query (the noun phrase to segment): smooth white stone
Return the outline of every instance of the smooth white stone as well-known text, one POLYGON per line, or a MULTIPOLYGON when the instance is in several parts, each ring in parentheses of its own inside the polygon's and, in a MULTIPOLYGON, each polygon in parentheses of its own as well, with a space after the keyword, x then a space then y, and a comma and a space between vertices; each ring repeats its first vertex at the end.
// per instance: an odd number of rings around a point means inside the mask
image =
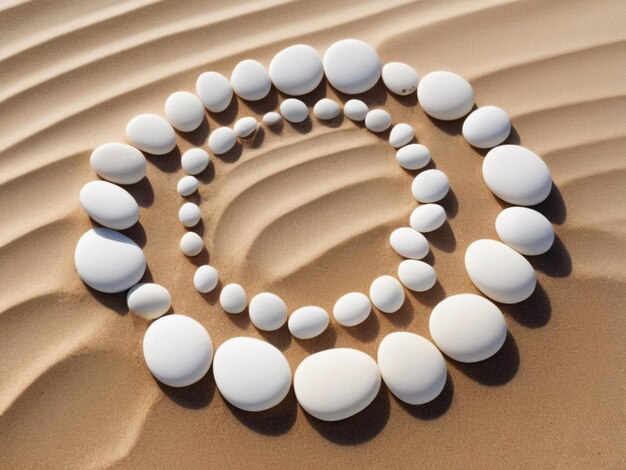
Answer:
POLYGON ((469 144, 478 148, 490 148, 500 144, 509 136, 511 128, 511 123, 510 118, 504 110, 495 106, 485 106, 477 109, 470 114, 465 120, 463 124, 462 131, 463 135, 469 144))
POLYGON ((298 96, 306 94, 314 90, 320 83, 323 77, 324 73, 321 57, 315 49, 310 46, 301 44, 297 44, 286 48, 277 53, 272 60, 269 67, 269 75, 274 86, 282 92, 289 95, 298 96))
POLYGON ((177 191, 180 195, 184 197, 188 196, 192 194, 197 190, 199 182, 194 176, 187 175, 183 177, 178 181, 177 186, 177 191))
POLYGON ((249 136, 257 130, 258 126, 258 122, 254 117, 248 116, 249 117, 244 117, 236 121, 233 128, 235 133, 238 137, 244 138, 249 136))
POLYGON ((247 297, 244 288, 234 282, 223 287, 219 299, 222 309, 228 313, 235 314, 241 313, 245 310, 247 303, 247 297))
POLYGON ((204 265, 199 267, 196 271, 194 275, 194 286, 198 292, 203 293, 207 293, 213 291, 216 287, 218 283, 219 277, 218 271, 212 266, 208 265, 204 265))
POLYGON ((431 336, 439 349, 454 360, 467 363, 479 362, 492 356, 498 352, 504 343, 507 335, 507 328, 505 319, 498 307, 483 297, 472 294, 459 294, 447 298, 442 301, 433 309, 429 321, 429 328, 431 336))
POLYGON ((444 208, 437 204, 423 204, 414 209, 410 216, 410 226, 415 230, 422 233, 426 233, 431 232, 441 227, 446 222, 446 213, 444 208))
POLYGON ((408 170, 416 170, 424 167, 431 161, 431 154, 429 149, 425 145, 414 143, 405 146, 399 149, 396 153, 397 160, 400 166, 408 170))
POLYGON ((419 77, 416 71, 410 66, 406 64, 397 62, 391 62, 384 65, 382 69, 382 78, 384 83, 389 90, 398 95, 405 96, 416 91, 419 77))
POLYGON ((280 403, 286 396, 291 386, 291 370, 285 357, 276 347, 264 341, 247 337, 234 337, 222 343, 216 351, 213 366, 213 373, 217 387, 224 399, 237 408, 251 412, 257 412, 269 409, 280 403))
POLYGON ((393 313, 399 310, 405 302, 405 292, 400 282, 392 276, 387 275, 383 275, 374 280, 370 287, 370 300, 379 310, 385 313, 393 313))
POLYGON ((440 170, 430 169, 422 172, 415 177, 412 186, 412 194, 417 201, 423 203, 431 203, 438 202, 446 196, 449 190, 449 181, 447 175, 440 170))
POLYGON ((484 159, 482 169, 484 181, 491 191, 501 199, 512 204, 524 206, 530 206, 538 204, 547 198, 552 188, 552 177, 549 168, 541 158, 529 149, 516 145, 503 145, 494 148, 488 152, 484 159))
POLYGON ((365 125, 367 129, 373 132, 382 132, 386 130, 390 127, 392 123, 392 119, 390 115, 387 111, 380 109, 375 109, 368 112, 365 118, 365 125))
POLYGON ((428 74, 420 80, 417 90, 418 101, 425 113, 434 118, 442 120, 454 120, 462 117, 469 113, 474 104, 474 92, 471 85, 465 79, 458 75, 447 71, 436 71, 428 74))
POLYGON ((287 311, 287 307, 284 301, 278 296, 272 293, 267 292, 263 292, 254 296, 251 300, 249 306, 249 314, 252 324, 259 329, 265 331, 273 331, 278 329, 286 323, 288 315, 287 311))
POLYGON ((119 143, 106 143, 95 148, 92 153, 90 159, 90 163, 95 172, 101 177, 111 182, 124 185, 137 183, 145 177, 147 165, 145 157, 138 149, 127 144, 119 143))
POLYGON ((534 291, 536 284, 536 274, 529 262, 521 255, 503 243, 494 240, 482 239, 470 244, 465 253, 465 266, 470 278, 479 290, 492 299, 505 304, 518 303, 528 298, 534 291))
POLYGON ((268 126, 273 126, 277 125, 282 121, 282 117, 279 113, 275 112, 272 111, 265 114, 262 119, 263 123, 268 126))
POLYGON ((413 259, 422 259, 429 253, 429 247, 427 239, 419 232, 409 227, 401 227, 392 232, 389 239, 392 247, 400 256, 413 259))
POLYGON ((156 155, 161 155, 169 153, 176 147, 176 138, 174 130, 168 122, 163 118, 157 115, 151 114, 140 114, 131 119, 126 126, 126 136, 132 145, 145 152, 156 155))
POLYGON ((432 288, 435 284, 437 280, 436 273, 433 267, 422 261, 409 259, 401 262, 398 267, 398 277, 403 285, 409 289, 416 292, 423 292, 432 288))
POLYGON ((369 317, 371 310, 371 304, 369 299, 365 294, 358 292, 351 292, 338 299, 333 308, 333 315, 336 321, 340 324, 348 327, 355 326, 363 322, 369 317))
POLYGON ((389 140, 390 144, 395 148, 399 148, 404 146, 410 142, 415 136, 413 128, 409 124, 405 123, 399 123, 392 128, 390 133, 389 140))
POLYGON ((346 39, 333 43, 324 54, 323 65, 326 77, 331 85, 342 93, 351 94, 358 94, 367 91, 376 85, 381 75, 381 62, 376 51, 369 45, 362 41, 354 39, 346 39))
POLYGON ((360 100, 356 99, 351 99, 345 103, 344 108, 344 114, 350 119, 354 121, 364 121, 369 111, 367 104, 360 100))
POLYGON ((91 218, 100 224, 109 228, 120 230, 126 229, 134 225, 139 220, 139 208, 137 203, 130 193, 119 186, 105 181, 98 180, 89 182, 82 187, 79 198, 81 205, 91 218))
POLYGON ((308 116, 308 110, 305 103, 297 99, 293 98, 289 98, 281 103, 280 108, 280 112, 286 121, 293 123, 299 123, 304 121, 308 116))
POLYGON ((209 163, 210 159, 209 153, 200 148, 191 148, 183 153, 181 160, 181 164, 184 170, 190 175, 197 175, 206 169, 209 163))
POLYGON ((80 277, 88 285, 99 292, 112 293, 124 291, 136 284, 143 277, 146 266, 144 253, 134 241, 119 232, 105 228, 94 228, 82 235, 75 248, 75 265, 80 277))
POLYGON ((201 218, 201 212, 199 206, 194 203, 188 202, 182 205, 178 214, 179 220, 183 226, 188 227, 193 227, 198 224, 201 218))
POLYGON ((323 351, 313 354, 303 360, 299 365, 294 375, 294 390, 299 404, 308 413, 318 419, 325 421, 337 421, 353 416, 367 407, 376 397, 380 389, 381 379, 377 364, 370 356, 358 350, 346 348, 337 348, 323 351))
POLYGON ((539 212, 525 207, 510 207, 505 209, 497 216, 495 224, 496 231, 501 240, 521 254, 533 256, 542 254, 548 251, 551 247, 554 241, 555 236, 553 227, 549 220, 539 212))
POLYGON ((212 153, 216 155, 221 155, 226 153, 234 147, 237 141, 237 134, 233 129, 226 127, 220 127, 211 132, 208 141, 208 146, 212 153))
POLYGON ((213 346, 211 338, 206 330, 199 322, 185 315, 176 314, 165 316, 156 320, 147 328, 143 341, 143 353, 147 366, 156 379, 165 384, 174 387, 185 387, 198 381, 209 371, 213 356, 213 346))
POLYGON ((444 358, 437 348, 429 341, 421 336, 407 332, 395 332, 387 335, 381 342, 378 349, 377 360, 381 375, 385 383, 391 392, 402 401, 412 405, 422 405, 433 400, 443 391, 447 378, 447 369, 444 358))
POLYGON ((168 290, 164 287, 155 283, 140 283, 131 288, 128 292, 126 299, 129 310, 136 315, 148 320, 153 320, 165 314, 171 308, 171 296, 168 290))
POLYGON ((193 94, 185 91, 180 91, 172 94, 168 97, 165 103, 164 110, 167 119, 172 126, 176 129, 183 132, 191 132, 198 128, 201 124, 204 118, 204 107, 201 101, 193 94))
POLYGON ((228 107, 232 100, 233 92, 231 85, 227 78, 221 74, 212 71, 202 73, 198 78, 196 82, 196 93, 205 107, 210 111, 216 113, 222 112, 228 107))
POLYGON ((231 85, 236 94, 243 99, 249 101, 257 101, 266 97, 271 89, 271 81, 268 73, 264 66, 258 61, 250 59, 246 59, 235 66, 231 75, 231 85))
POLYGON ((180 248, 183 253, 187 256, 192 257, 197 255, 201 252, 204 247, 203 240, 197 233, 193 232, 187 232, 181 237, 180 244, 180 248))
POLYGON ((305 306, 294 311, 290 316, 288 322, 288 328, 291 334, 296 338, 304 340, 313 338, 319 335, 325 331, 329 324, 329 316, 325 309, 315 306, 305 306))
POLYGON ((329 120, 333 119, 339 115, 341 111, 340 105, 333 100, 327 98, 323 98, 316 103, 313 109, 314 116, 321 120, 329 120))

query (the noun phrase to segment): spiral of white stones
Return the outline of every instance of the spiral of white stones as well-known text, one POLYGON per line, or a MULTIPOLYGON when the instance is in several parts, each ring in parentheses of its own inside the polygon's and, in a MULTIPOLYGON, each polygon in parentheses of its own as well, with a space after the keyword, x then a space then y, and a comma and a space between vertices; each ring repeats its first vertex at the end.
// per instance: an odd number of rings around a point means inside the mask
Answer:
MULTIPOLYGON (((420 80, 413 67, 393 61, 382 67, 376 51, 364 42, 351 39, 335 42, 322 57, 310 46, 294 45, 276 54, 267 72, 261 63, 247 59, 236 66, 229 80, 217 72, 206 72, 197 77, 196 95, 179 91, 169 96, 164 107, 167 120, 152 114, 140 114, 129 122, 125 133, 132 146, 115 142, 100 146, 93 151, 90 163, 98 175, 111 182, 89 182, 81 192, 80 204, 94 220, 108 228, 94 228, 83 235, 76 246, 75 265, 82 280, 93 289, 108 293, 127 291, 128 309, 149 320, 167 313, 172 303, 168 290, 154 283, 137 284, 145 272, 145 258, 140 247, 117 230, 127 228, 138 220, 138 205, 128 192, 115 184, 135 184, 145 176, 146 160, 139 150, 155 154, 167 154, 176 146, 173 127, 182 132, 193 132, 204 121, 204 108, 217 113, 228 108, 234 91, 243 99, 256 101, 265 98, 273 85, 287 95, 298 96, 316 89, 325 74, 332 87, 346 94, 359 94, 372 88, 381 76, 389 91, 403 96, 416 91, 422 109, 434 119, 455 120, 467 115, 474 105, 474 91, 468 82, 454 73, 441 71, 429 73, 420 80)), ((349 417, 365 408, 377 394, 381 377, 398 398, 410 404, 423 404, 437 397, 446 383, 446 366, 440 351, 460 362, 477 362, 498 352, 508 332, 502 311, 488 299, 472 294, 459 294, 442 300, 431 313, 429 330, 438 350, 428 340, 412 333, 392 333, 381 341, 377 362, 357 350, 342 348, 319 352, 302 361, 292 380, 298 402, 308 413, 320 419, 332 421, 349 417)), ((347 293, 337 301, 332 312, 336 322, 347 327, 362 323, 370 315, 372 303, 382 312, 393 314, 403 306, 405 297, 403 286, 418 293, 428 290, 437 282, 434 268, 420 260, 430 251, 424 234, 438 229, 446 222, 445 208, 437 204, 449 192, 449 180, 442 171, 431 169, 416 174, 410 190, 420 205, 412 212, 408 226, 395 229, 390 236, 391 247, 405 259, 398 267, 398 279, 385 274, 372 282, 368 296, 358 292, 347 293)), ((500 303, 522 302, 535 291, 535 272, 523 256, 544 254, 551 246, 555 236, 550 222, 538 212, 523 206, 504 209, 495 222, 501 241, 477 240, 468 247, 465 257, 466 271, 478 289, 500 303)), ((510 134, 511 122, 505 111, 493 105, 475 109, 465 120, 462 131, 466 141, 476 148, 492 148, 483 161, 483 179, 498 198, 519 206, 536 205, 547 197, 552 187, 551 174, 541 157, 518 145, 500 145, 510 134)), ((226 400, 243 410, 258 411, 272 407, 283 399, 291 384, 291 372, 283 354, 267 342, 245 338, 231 338, 215 352, 214 375, 219 390, 226 400)), ((201 324, 183 315, 169 315, 152 322, 144 337, 144 356, 149 369, 158 380, 175 387, 187 386, 201 378, 209 369, 213 356, 212 339, 201 324)), ((401 167, 411 171, 423 169, 432 160, 428 147, 412 142, 416 134, 410 124, 395 123, 388 137, 401 167)), ((288 320, 287 305, 275 294, 264 292, 251 298, 248 308, 251 321, 258 329, 272 331, 282 327, 288 320)), ((292 312, 288 327, 295 338, 308 339, 323 333, 329 323, 329 313, 317 306, 306 306, 292 312)), ((253 135, 260 124, 252 117, 242 117, 231 127, 213 129, 208 139, 208 149, 217 156, 230 151, 239 139, 253 135)), ((364 122, 370 132, 381 133, 392 126, 392 117, 383 109, 370 109, 361 100, 351 99, 342 107, 346 118, 364 122)), ((181 165, 188 174, 177 183, 177 191, 184 198, 198 189, 197 175, 208 166, 210 158, 205 149, 193 148, 182 154, 181 165)), ((295 97, 283 100, 279 112, 266 113, 261 123, 270 127, 283 119, 294 124, 306 120, 310 113, 306 105, 295 97)), ((248 301, 244 287, 230 282, 221 289, 220 306, 231 315, 245 311, 248 301)), ((199 292, 208 293, 218 286, 218 271, 207 264, 198 268, 192 281, 199 292)), ((343 110, 337 102, 324 97, 313 107, 313 113, 320 122, 336 118, 343 110)), ((199 206, 186 201, 177 215, 184 226, 191 229, 202 219, 199 206)), ((190 230, 180 239, 181 252, 192 257, 203 251, 202 238, 190 230)))

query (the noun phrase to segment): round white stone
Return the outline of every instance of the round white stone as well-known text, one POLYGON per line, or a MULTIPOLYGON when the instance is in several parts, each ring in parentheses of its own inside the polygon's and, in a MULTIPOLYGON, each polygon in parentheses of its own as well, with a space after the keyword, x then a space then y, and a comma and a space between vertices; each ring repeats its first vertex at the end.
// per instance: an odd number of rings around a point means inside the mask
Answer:
POLYGON ((503 145, 494 148, 488 152, 484 159, 482 169, 484 181, 491 191, 501 199, 512 204, 524 206, 530 206, 538 204, 547 198, 552 188, 552 178, 550 170, 542 159, 532 151, 524 147, 516 145, 503 145))
POLYGON ((403 147, 411 141, 415 136, 413 128, 409 124, 405 123, 399 123, 392 128, 390 133, 389 140, 390 144, 395 148, 403 147))
POLYGON ((286 48, 277 53, 272 60, 269 67, 269 75, 274 86, 282 92, 289 95, 298 96, 306 94, 314 90, 320 83, 323 77, 324 72, 321 58, 316 50, 310 46, 301 44, 297 44, 286 48))
POLYGON ((434 118, 442 120, 454 120, 462 117, 469 113, 474 104, 474 92, 471 85, 465 79, 458 75, 447 71, 436 71, 428 74, 422 78, 418 85, 417 92, 419 103, 425 113, 434 118))
POLYGON ((194 193, 197 189, 199 183, 196 177, 189 175, 183 177, 178 181, 177 186, 177 191, 180 195, 185 197, 190 195, 194 193))
POLYGON ((370 287, 370 300, 379 310, 385 313, 393 313, 399 310, 405 302, 405 292, 400 282, 391 276, 387 275, 383 275, 374 280, 370 287))
POLYGON ((216 155, 221 155, 226 153, 234 147, 237 141, 237 134, 233 129, 226 127, 220 127, 211 132, 208 141, 208 146, 212 153, 216 155))
POLYGON ((507 113, 501 108, 494 106, 485 106, 477 109, 468 116, 463 123, 462 132, 468 143, 477 148, 490 148, 500 144, 509 136, 511 128, 511 122, 507 113))
POLYGON ((162 155, 171 152, 176 146, 176 138, 174 130, 168 122, 162 117, 152 114, 140 114, 131 119, 126 126, 126 136, 132 145, 145 152, 156 155, 162 155))
POLYGON ((409 227, 401 227, 392 232, 389 239, 392 247, 400 256, 413 259, 422 259, 429 253, 429 247, 427 239, 419 232, 409 227))
POLYGON ((398 277, 404 286, 413 291, 418 292, 423 292, 432 288, 435 284, 437 280, 436 273, 433 267, 423 261, 413 260, 403 260, 398 267, 398 277))
POLYGON ((365 118, 365 125, 367 129, 373 132, 382 132, 386 130, 391 126, 392 120, 391 116, 387 111, 380 109, 375 109, 368 112, 365 118))
POLYGON ((194 232, 187 232, 181 237, 180 242, 180 250, 187 256, 192 257, 198 255, 202 250, 204 246, 202 238, 198 234, 194 232))
POLYGON ((198 78, 196 82, 196 92, 202 103, 209 111, 217 113, 224 111, 229 105, 232 99, 233 91, 230 83, 226 77, 216 72, 203 72, 198 78))
POLYGON ((183 226, 188 227, 193 227, 198 224, 201 218, 201 212, 199 207, 194 203, 188 202, 182 205, 178 214, 179 220, 183 226))
POLYGON ((351 94, 359 94, 367 91, 375 86, 381 75, 381 63, 377 53, 371 46, 362 41, 354 39, 346 39, 333 43, 324 54, 323 65, 326 76, 331 85, 342 93, 351 94))
POLYGON ((344 114, 350 119, 354 121, 364 121, 369 111, 368 107, 363 101, 356 99, 351 99, 345 103, 344 108, 344 114))
POLYGON ((333 119, 339 115, 341 111, 340 105, 333 100, 327 98, 323 98, 316 103, 313 109, 313 113, 315 117, 321 120, 329 120, 333 119))
POLYGON ((329 314, 323 309, 316 306, 305 306, 294 311, 290 316, 288 322, 288 328, 291 334, 296 338, 304 340, 313 338, 319 335, 325 331, 329 324, 329 314))
POLYGON ((247 117, 243 117, 236 121, 233 128, 235 133, 238 137, 244 138, 249 136, 255 132, 258 127, 258 123, 254 117, 249 116, 247 117))
POLYGON ((395 332, 387 335, 381 342, 378 349, 377 361, 383 380, 391 392, 402 401, 412 405, 421 405, 432 401, 440 394, 444 387, 447 379, 447 369, 444 358, 437 348, 428 340, 415 334, 407 332, 395 332))
POLYGON ((124 291, 136 284, 143 277, 146 266, 144 253, 135 242, 121 233, 105 228, 95 228, 86 232, 79 240, 75 249, 75 266, 82 280, 95 290, 106 293, 114 293, 124 291))
POLYGON ((348 327, 355 326, 363 322, 369 317, 371 310, 371 304, 369 299, 365 294, 358 292, 351 292, 338 299, 333 308, 333 315, 336 321, 340 324, 348 327))
POLYGON ((278 296, 272 293, 267 292, 263 292, 254 296, 251 300, 249 306, 249 314, 252 324, 259 329, 265 331, 275 331, 284 325, 287 320, 287 307, 284 301, 278 296))
POLYGON ((198 292, 203 293, 207 293, 213 291, 216 287, 218 283, 219 277, 218 271, 213 267, 209 265, 205 265, 198 267, 194 275, 194 286, 198 292))
POLYGON ((273 126, 277 125, 282 121, 282 117, 279 113, 275 112, 272 111, 265 114, 262 119, 263 123, 268 126, 273 126))
POLYGON ((308 116, 308 110, 305 103, 297 99, 293 98, 289 98, 281 103, 280 107, 280 111, 285 120, 289 121, 287 122, 298 123, 303 122, 308 116))
POLYGON ((164 287, 155 283, 140 283, 131 288, 128 292, 126 299, 129 310, 136 315, 148 320, 153 320, 165 314, 171 308, 171 296, 168 290, 164 287))
POLYGON ((500 350, 507 336, 507 328, 505 319, 498 307, 483 297, 472 294, 459 294, 447 298, 442 301, 433 309, 429 321, 429 328, 431 336, 439 349, 454 360, 467 363, 479 362, 492 356, 500 350))
POLYGON ((246 59, 235 66, 231 75, 231 85, 236 94, 243 99, 249 101, 257 101, 266 97, 271 89, 271 83, 269 75, 264 66, 256 60, 246 59))
POLYGON ((422 233, 427 233, 435 230, 441 227, 446 222, 446 213, 444 208, 437 204, 423 204, 414 209, 410 216, 410 226, 415 230, 422 233))
POLYGON ((191 132, 198 128, 204 119, 204 108, 202 103, 194 94, 184 91, 180 91, 172 94, 166 100, 164 109, 166 117, 170 124, 176 129, 183 132, 191 132))
POLYGON ((396 153, 397 160, 400 166, 408 170, 416 170, 424 167, 431 161, 431 155, 429 149, 425 146, 420 144, 414 143, 405 146, 399 149, 396 153))
POLYGON ((139 207, 132 195, 122 188, 106 181, 97 180, 89 182, 82 187, 79 198, 81 205, 91 218, 100 224, 107 227, 118 230, 124 230, 134 225, 139 220, 139 207))
POLYGON ((299 404, 308 413, 318 419, 325 421, 337 421, 353 416, 367 407, 376 397, 380 388, 381 378, 377 364, 370 356, 358 350, 346 348, 337 348, 323 351, 313 354, 303 360, 298 367, 294 375, 294 390, 299 404))
POLYGON ((244 288, 234 282, 223 287, 222 292, 221 290, 219 301, 222 309, 228 313, 235 314, 241 313, 245 310, 247 303, 247 297, 244 288))
POLYGON ((210 159, 208 152, 200 148, 191 148, 183 153, 181 157, 181 164, 184 170, 190 175, 196 175, 205 170, 209 163, 210 159))
POLYGON ((156 379, 165 384, 174 387, 185 387, 198 381, 209 371, 213 356, 213 346, 212 341, 207 331, 199 322, 185 315, 176 314, 165 316, 154 321, 145 332, 143 343, 143 353, 147 366, 156 379))
POLYGON ((534 291, 536 284, 536 274, 529 262, 521 255, 503 243, 494 240, 482 239, 470 244, 465 253, 465 266, 470 278, 479 290, 492 299, 505 304, 518 303, 528 298, 534 291))
POLYGON ((449 181, 447 175, 440 170, 430 169, 422 172, 415 177, 412 184, 412 193, 415 199, 422 203, 429 203, 438 202, 446 196, 449 190, 449 181))
POLYGON ((419 77, 416 71, 410 66, 406 64, 397 62, 391 62, 384 65, 382 69, 382 78, 384 83, 389 90, 398 95, 405 96, 416 91, 419 77))
POLYGON ((285 398, 291 386, 291 370, 285 357, 276 347, 264 341, 248 337, 234 337, 221 344, 216 351, 213 366, 213 373, 217 387, 224 399, 234 406, 245 411, 257 412, 269 409, 280 403, 285 398))
POLYGON ((549 220, 540 213, 532 209, 524 207, 510 207, 505 209, 497 216, 495 224, 496 231, 501 240, 521 254, 533 256, 542 254, 548 251, 551 247, 554 241, 555 236, 553 227, 549 220))
POLYGON ((143 179, 146 173, 147 164, 144 155, 136 148, 126 144, 120 143, 106 143, 95 148, 92 153, 90 159, 90 163, 95 172, 101 177, 111 182, 124 185, 136 183, 143 179))

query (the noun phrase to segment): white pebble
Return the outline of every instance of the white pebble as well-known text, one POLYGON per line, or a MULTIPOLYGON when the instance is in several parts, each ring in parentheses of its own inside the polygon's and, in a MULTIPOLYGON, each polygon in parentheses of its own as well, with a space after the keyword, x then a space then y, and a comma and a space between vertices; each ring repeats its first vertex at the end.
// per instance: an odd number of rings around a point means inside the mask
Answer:
POLYGON ((369 111, 368 107, 363 101, 356 99, 351 99, 345 103, 344 108, 344 114, 350 119, 354 121, 364 121, 369 111))
POLYGON ((152 114, 140 114, 129 121, 126 127, 126 136, 132 145, 145 152, 156 155, 162 155, 171 152, 176 146, 176 138, 174 130, 168 122, 162 117, 152 114))
POLYGON ((229 105, 232 99, 233 91, 230 83, 226 77, 216 72, 203 72, 198 78, 196 82, 196 93, 205 107, 210 111, 216 113, 224 111, 229 105))
POLYGON ((405 96, 416 91, 419 77, 416 71, 410 66, 406 64, 397 62, 391 62, 384 65, 382 69, 382 78, 384 83, 389 90, 398 95, 405 96))
POLYGON ((235 314, 241 313, 245 310, 247 303, 247 297, 244 288, 234 282, 223 287, 222 292, 221 290, 219 301, 222 309, 228 313, 235 314))
POLYGON ((194 203, 188 202, 184 203, 179 210, 178 216, 180 221, 182 225, 189 228, 197 225, 201 218, 201 212, 199 206, 194 203))
POLYGON ((125 185, 137 183, 145 177, 147 165, 144 155, 136 148, 126 144, 120 143, 106 143, 95 148, 92 153, 90 159, 90 163, 95 172, 101 177, 111 182, 125 185))
POLYGON ((198 267, 194 275, 194 286, 198 292, 203 293, 207 293, 213 291, 216 287, 218 283, 219 277, 218 271, 212 266, 208 265, 205 265, 198 267))
POLYGON ((323 65, 326 77, 331 85, 342 93, 351 94, 359 94, 367 91, 376 85, 381 75, 381 63, 377 53, 371 46, 362 41, 354 39, 346 39, 333 43, 324 54, 323 65))
POLYGON ((449 190, 449 181, 447 175, 439 170, 431 169, 422 172, 415 177, 412 186, 412 194, 417 201, 423 203, 431 203, 438 202, 446 196, 449 190))
POLYGON ((470 145, 479 148, 490 148, 500 144, 509 136, 511 128, 511 122, 507 113, 501 108, 494 106, 485 106, 477 109, 470 114, 465 120, 463 124, 462 131, 464 137, 470 145))
POLYGON ((210 159, 208 152, 200 148, 191 148, 183 153, 181 157, 181 165, 186 172, 191 175, 196 175, 205 170, 209 163, 210 159))
POLYGON ((166 117, 170 124, 176 129, 183 132, 191 132, 198 128, 201 124, 204 118, 204 108, 202 102, 194 95, 188 92, 180 91, 172 94, 166 99, 164 110, 166 117))
POLYGON ((286 323, 287 319, 287 307, 284 301, 278 296, 272 293, 267 292, 263 292, 254 296, 251 300, 249 306, 249 314, 252 324, 259 329, 265 331, 273 331, 278 329, 286 323))
POLYGON ((548 251, 551 247, 554 241, 555 235, 552 225, 548 219, 540 213, 532 209, 524 207, 510 207, 505 209, 497 216, 495 224, 496 231, 501 240, 521 254, 529 256, 540 255, 548 251))
POLYGON ((436 273, 433 267, 422 261, 409 259, 401 262, 398 267, 398 277, 403 285, 409 289, 416 292, 424 292, 432 288, 435 284, 437 280, 436 273))
POLYGON ((181 237, 180 244, 180 250, 187 256, 192 257, 198 255, 202 250, 204 246, 202 238, 198 234, 194 232, 187 232, 181 237))
POLYGON ((304 340, 313 338, 319 335, 325 331, 329 324, 329 314, 323 309, 316 306, 305 306, 294 311, 290 316, 288 322, 288 328, 291 334, 296 338, 304 340))
POLYGON ((236 121, 233 127, 235 134, 239 137, 244 138, 249 136, 255 132, 258 127, 258 123, 254 117, 249 116, 247 117, 243 117, 236 121))
POLYGON ((392 232, 389 239, 392 247, 400 256, 413 259, 422 259, 429 253, 429 247, 427 239, 419 232, 409 227, 401 227, 392 232))
POLYGON ((278 124, 282 121, 282 117, 279 113, 275 112, 272 111, 265 114, 262 119, 263 123, 268 126, 274 126, 278 124))
POLYGON ((271 83, 269 75, 264 66, 256 60, 246 59, 235 66, 231 75, 231 85, 236 94, 243 99, 249 101, 257 101, 266 97, 271 89, 271 83))
POLYGON ((365 124, 366 128, 373 132, 382 132, 386 130, 391 126, 392 120, 391 116, 387 111, 380 109, 375 109, 368 112, 365 118, 365 124))
POLYGON ((298 123, 302 122, 307 119, 308 115, 308 110, 305 103, 297 99, 293 98, 289 98, 282 102, 280 106, 280 111, 285 120, 292 123, 298 123))
POLYGON ((436 71, 428 74, 422 78, 418 85, 417 92, 419 103, 423 110, 430 116, 434 118, 447 121, 458 119, 469 113, 474 104, 474 92, 471 85, 465 79, 458 75, 447 71, 436 71))
POLYGON ((168 290, 164 287, 155 283, 140 283, 131 288, 128 292, 126 299, 129 310, 136 315, 148 320, 153 320, 165 314, 171 308, 171 296, 168 290))
POLYGON ((413 210, 410 216, 410 226, 415 230, 422 233, 426 233, 431 232, 441 227, 446 222, 446 213, 444 208, 437 204, 423 204, 413 210))
POLYGON ((425 146, 420 144, 414 143, 405 146, 399 149, 396 153, 397 160, 400 166, 408 170, 416 170, 424 167, 431 161, 431 155, 429 149, 425 146))
POLYGON ((373 305, 377 307, 381 311, 385 313, 393 313, 399 310, 405 302, 405 292, 400 282, 391 276, 387 275, 383 275, 374 280, 370 287, 370 299, 373 305))
POLYGON ((333 100, 327 98, 323 98, 316 103, 313 109, 314 116, 321 120, 329 120, 333 119, 339 115, 341 111, 340 105, 333 100))
POLYGON ((274 86, 282 92, 289 95, 298 96, 306 94, 314 90, 320 83, 323 77, 324 72, 321 58, 316 50, 310 46, 301 44, 297 44, 286 48, 277 53, 272 60, 269 67, 269 75, 274 86))
POLYGON ((389 140, 390 144, 395 148, 403 147, 411 141, 415 136, 413 128, 409 124, 405 123, 399 123, 392 128, 390 133, 389 140))
POLYGON ((98 180, 89 182, 82 187, 79 198, 81 206, 93 220, 106 227, 118 230, 124 230, 134 225, 139 220, 139 208, 137 203, 130 193, 119 186, 105 181, 98 180))
POLYGON ((197 178, 193 176, 188 175, 183 177, 178 181, 177 186, 177 191, 180 195, 184 197, 188 196, 192 194, 197 190, 199 182, 198 182, 197 178))
POLYGON ((340 324, 348 327, 355 326, 363 322, 369 317, 371 310, 371 304, 369 298, 361 292, 351 292, 338 299, 333 308, 333 315, 336 321, 340 324))
POLYGON ((208 146, 212 153, 216 155, 221 155, 226 153, 234 147, 237 141, 237 135, 233 129, 226 127, 220 127, 211 132, 208 141, 208 146))

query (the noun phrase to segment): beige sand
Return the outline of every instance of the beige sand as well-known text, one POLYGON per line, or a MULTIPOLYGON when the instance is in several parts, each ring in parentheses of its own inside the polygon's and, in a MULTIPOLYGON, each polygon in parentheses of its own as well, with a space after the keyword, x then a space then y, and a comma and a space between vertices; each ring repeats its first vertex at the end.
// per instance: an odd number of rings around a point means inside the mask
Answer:
MULTIPOLYGON (((0 5, 0 468, 6 468, 363 468, 623 468, 626 464, 626 321, 626 4, 623 0, 544 2, 454 1, 182 2, 56 0, 8 1, 0 5), (372 407, 351 420, 331 425, 314 420, 297 407, 293 393, 278 408, 256 416, 226 406, 209 376, 191 389, 178 391, 157 385, 142 362, 141 340, 148 323, 127 313, 123 295, 100 295, 84 287, 73 268, 73 245, 91 223, 78 204, 78 189, 94 176, 87 160, 93 147, 108 141, 123 141, 126 121, 138 112, 160 112, 169 92, 194 89, 196 75, 210 68, 228 74, 237 61, 251 57, 266 64, 279 49, 300 41, 323 50, 336 39, 354 36, 372 43, 385 61, 406 61, 423 74, 436 69, 450 69, 472 80, 479 105, 498 104, 512 115, 515 131, 510 139, 539 152, 552 168, 557 189, 540 208, 556 225, 558 240, 549 254, 532 259, 541 285, 530 300, 518 306, 504 307, 511 334, 501 353, 484 363, 469 366, 448 362, 449 382, 442 396, 429 406, 404 407, 384 387, 372 407)), ((315 122, 276 132, 264 131, 203 174, 199 198, 205 220, 202 232, 209 252, 189 261, 177 251, 178 239, 184 231, 175 218, 180 203, 174 184, 182 174, 177 154, 150 158, 149 179, 130 189, 141 203, 141 225, 128 232, 146 248, 151 277, 172 291, 175 311, 195 317, 209 329, 216 345, 235 335, 263 336, 283 350, 293 369, 307 354, 333 346, 355 346, 374 356, 380 339, 390 331, 409 330, 426 336, 430 309, 446 295, 475 291, 463 269, 463 252, 472 239, 496 236, 493 222, 502 205, 489 192, 480 178, 481 156, 459 137, 460 123, 436 124, 420 112, 414 96, 398 99, 379 86, 365 97, 372 104, 387 106, 396 120, 414 125, 419 141, 431 148, 437 166, 449 175, 454 193, 445 199, 450 224, 429 237, 440 282, 430 293, 412 296, 399 314, 375 314, 359 328, 333 327, 317 340, 299 342, 284 330, 264 336, 250 326, 246 315, 229 316, 216 307, 216 295, 199 296, 190 284, 195 266, 208 260, 220 270, 223 282, 240 281, 250 293, 271 289, 285 298, 291 310, 311 302, 330 310, 337 297, 351 290, 366 291, 374 276, 395 271, 399 259, 388 246, 389 231, 405 222, 415 204, 408 190, 412 176, 398 167, 389 145, 345 119, 327 127, 315 122)), ((257 116, 278 106, 277 94, 256 105, 239 102, 191 136, 179 136, 179 151, 204 143, 209 130, 247 114, 257 116)), ((306 102, 336 95, 325 82, 306 102)))

